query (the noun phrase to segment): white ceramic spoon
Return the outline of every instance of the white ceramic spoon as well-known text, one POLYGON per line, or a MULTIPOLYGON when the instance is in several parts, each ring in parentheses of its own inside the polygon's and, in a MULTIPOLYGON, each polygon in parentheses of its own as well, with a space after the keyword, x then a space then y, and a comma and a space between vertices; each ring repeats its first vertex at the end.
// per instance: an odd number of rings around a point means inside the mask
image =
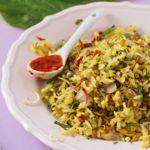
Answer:
POLYGON ((56 52, 52 54, 51 53, 51 57, 53 55, 57 55, 61 56, 62 60, 62 66, 56 70, 53 70, 48 72, 44 72, 36 70, 31 67, 31 62, 35 61, 33 59, 32 61, 28 63, 27 67, 29 72, 36 77, 38 77, 42 79, 50 79, 52 78, 62 71, 66 63, 66 61, 70 52, 71 52, 72 48, 74 45, 87 30, 101 17, 102 17, 107 14, 104 10, 97 10, 93 12, 89 15, 88 16, 83 22, 80 26, 75 32, 64 46, 56 52))

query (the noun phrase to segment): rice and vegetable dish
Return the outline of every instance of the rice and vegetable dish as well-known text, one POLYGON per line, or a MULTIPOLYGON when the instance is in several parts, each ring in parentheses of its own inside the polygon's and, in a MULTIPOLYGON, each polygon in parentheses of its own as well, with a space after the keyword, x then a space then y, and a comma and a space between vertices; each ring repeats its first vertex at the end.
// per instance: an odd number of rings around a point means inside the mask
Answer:
MULTIPOLYGON (((49 110, 57 119, 56 123, 62 127, 61 134, 74 135, 80 134, 88 138, 97 138, 107 140, 131 142, 141 140, 141 146, 146 148, 150 146, 150 36, 138 33, 135 25, 131 25, 127 28, 117 27, 114 25, 103 32, 95 32, 91 41, 82 39, 77 42, 69 56, 63 72, 48 82, 46 86, 41 89, 40 95, 42 99, 47 105, 49 110)), ((53 52, 60 48, 66 41, 61 41, 55 49, 48 40, 39 38, 39 42, 33 43, 32 46, 33 51, 42 56, 50 55, 53 52)))

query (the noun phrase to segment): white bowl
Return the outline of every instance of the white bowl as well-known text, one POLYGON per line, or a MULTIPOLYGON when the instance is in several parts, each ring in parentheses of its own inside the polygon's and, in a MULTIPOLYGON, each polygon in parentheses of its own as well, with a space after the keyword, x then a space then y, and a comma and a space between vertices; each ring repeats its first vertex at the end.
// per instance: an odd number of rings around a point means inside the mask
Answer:
POLYGON ((7 104, 9 110, 16 119, 21 123, 24 128, 44 143, 49 146, 57 150, 84 150, 82 149, 91 150, 91 149, 98 150, 128 150, 126 149, 135 150, 140 150, 138 142, 130 143, 119 142, 119 143, 114 145, 112 141, 105 141, 96 139, 92 139, 88 140, 80 136, 76 137, 67 136, 63 136, 59 134, 60 127, 54 124, 55 119, 48 111, 43 103, 39 105, 35 106, 28 106, 23 104, 23 101, 28 98, 31 99, 35 99, 34 91, 38 91, 40 89, 41 85, 37 80, 29 75, 26 68, 27 62, 32 59, 36 56, 32 51, 31 53, 29 46, 32 42, 36 40, 34 36, 38 35, 48 39, 54 44, 63 39, 67 39, 70 37, 77 27, 75 24, 76 19, 84 18, 92 11, 96 9, 106 9, 110 14, 110 15, 99 20, 89 31, 84 37, 88 37, 95 31, 102 31, 106 28, 114 24, 117 26, 127 26, 134 23, 138 24, 140 32, 150 33, 150 23, 149 19, 150 13, 150 7, 146 6, 141 6, 132 4, 127 2, 119 3, 109 3, 103 2, 101 3, 91 3, 91 4, 73 7, 63 11, 55 15, 49 16, 42 21, 38 24, 30 28, 24 32, 21 36, 13 45, 10 49, 5 65, 3 66, 2 81, 2 91, 7 104), (58 138, 62 138, 60 137, 64 137, 64 142, 53 142, 58 138))

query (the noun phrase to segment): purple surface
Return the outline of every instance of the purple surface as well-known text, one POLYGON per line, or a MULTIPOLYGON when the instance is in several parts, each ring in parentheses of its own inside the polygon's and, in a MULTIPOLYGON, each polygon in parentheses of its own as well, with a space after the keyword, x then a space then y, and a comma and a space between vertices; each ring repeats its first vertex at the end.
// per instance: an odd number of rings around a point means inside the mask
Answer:
MULTIPOLYGON (((11 115, 10 113, 9 113, 3 98, 1 94, 0 95, 0 150, 52 150, 38 140, 29 133, 26 131, 24 129, 11 115)), ((18 38, 23 31, 24 30, 22 30, 9 26, 7 23, 6 24, 0 16, 0 44, 1 42, 0 51, 0 67, 2 66, 6 58, 9 48, 14 41, 18 38)), ((1 77, 1 73, 0 75, 1 77)))
MULTIPOLYGON (((0 150, 52 150, 43 144, 29 133, 25 131, 23 127, 12 117, 7 108, 1 93, 0 94, 0 150)), ((18 38, 23 31, 24 30, 17 29, 10 26, 7 23, 6 24, 0 16, 0 68, 1 68, 6 58, 9 48, 14 41, 18 38)), ((138 3, 143 4, 150 4, 150 0, 130 0, 130 2, 138 3)), ((1 72, 0 74, 0 79, 1 77, 1 72)))

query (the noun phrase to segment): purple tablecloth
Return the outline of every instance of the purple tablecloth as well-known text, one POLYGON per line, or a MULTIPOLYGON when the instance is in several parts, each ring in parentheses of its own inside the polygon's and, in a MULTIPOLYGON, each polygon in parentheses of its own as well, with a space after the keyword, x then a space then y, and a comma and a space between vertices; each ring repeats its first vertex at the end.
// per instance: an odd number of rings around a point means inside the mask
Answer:
MULTIPOLYGON (((25 131, 23 127, 14 119, 8 111, 1 93, 0 95, 0 150, 52 150, 43 144, 29 133, 25 131)), ((0 16, 0 69, 3 64, 6 58, 9 48, 14 41, 18 38, 23 31, 23 30, 18 29, 10 26, 6 23, 4 21, 0 16)), ((130 0, 130 2, 138 3, 143 4, 150 4, 150 0, 130 0)), ((1 72, 0 74, 0 79, 1 77, 1 72)))

